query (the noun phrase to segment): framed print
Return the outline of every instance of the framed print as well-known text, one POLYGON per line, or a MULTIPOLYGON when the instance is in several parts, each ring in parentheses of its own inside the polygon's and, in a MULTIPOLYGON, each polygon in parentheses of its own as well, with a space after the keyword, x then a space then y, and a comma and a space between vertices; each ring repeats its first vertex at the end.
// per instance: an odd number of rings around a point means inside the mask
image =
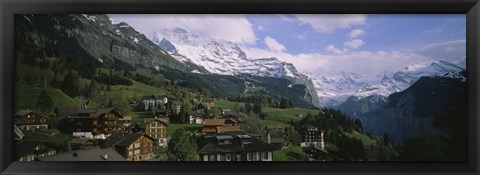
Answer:
POLYGON ((388 173, 392 174, 431 173, 478 174, 478 69, 479 16, 478 1, 276 1, 124 1, 88 2, 74 1, 2 1, 1 94, 2 155, 1 160, 2 174, 108 174, 121 173, 138 174, 277 173, 282 174, 347 173, 388 173))

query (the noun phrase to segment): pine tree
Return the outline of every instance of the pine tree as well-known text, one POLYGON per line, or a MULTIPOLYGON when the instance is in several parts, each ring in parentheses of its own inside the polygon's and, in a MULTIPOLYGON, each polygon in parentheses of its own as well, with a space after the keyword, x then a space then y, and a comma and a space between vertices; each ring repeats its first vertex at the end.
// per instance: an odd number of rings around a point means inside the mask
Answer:
POLYGON ((63 82, 61 85, 61 90, 65 93, 71 97, 75 97, 79 95, 79 77, 77 72, 72 70, 73 71, 69 71, 65 77, 63 82))
POLYGON ((46 89, 44 89, 40 94, 37 101, 36 106, 35 104, 36 109, 37 109, 44 112, 50 112, 53 107, 54 106, 53 101, 48 93, 46 89))

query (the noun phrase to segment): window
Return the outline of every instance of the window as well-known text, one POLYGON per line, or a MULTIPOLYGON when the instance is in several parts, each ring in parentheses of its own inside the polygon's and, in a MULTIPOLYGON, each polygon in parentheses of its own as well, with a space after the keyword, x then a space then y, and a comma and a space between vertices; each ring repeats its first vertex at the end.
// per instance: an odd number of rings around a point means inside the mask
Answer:
POLYGON ((268 158, 268 153, 264 152, 260 153, 262 154, 261 158, 262 156, 262 159, 267 160, 268 158))
POLYGON ((162 134, 160 134, 160 137, 163 138, 165 136, 162 134))
POLYGON ((236 154, 236 161, 241 161, 241 154, 236 154))
POLYGON ((134 153, 135 155, 140 154, 140 150, 135 150, 134 153))
POLYGON ((97 121, 95 119, 93 122, 93 125, 97 125, 97 121))
POLYGON ((140 147, 140 143, 137 143, 133 146, 136 148, 140 147))
POLYGON ((209 157, 209 161, 216 161, 216 155, 210 155, 209 157))
POLYGON ((226 157, 226 161, 231 161, 231 154, 227 154, 226 157))
POLYGON ((108 128, 104 128, 104 131, 108 131, 108 128))
POLYGON ((131 156, 133 155, 133 152, 131 151, 130 150, 128 155, 131 156))
POLYGON ((226 161, 226 155, 220 155, 220 161, 226 161))

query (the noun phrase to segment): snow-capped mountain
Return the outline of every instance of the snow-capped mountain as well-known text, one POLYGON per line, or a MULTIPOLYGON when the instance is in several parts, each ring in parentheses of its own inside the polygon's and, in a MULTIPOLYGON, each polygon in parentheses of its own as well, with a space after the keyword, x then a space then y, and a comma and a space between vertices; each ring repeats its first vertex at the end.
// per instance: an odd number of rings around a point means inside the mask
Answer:
POLYGON ((248 58, 237 43, 232 42, 217 38, 209 38, 201 37, 181 28, 176 28, 171 30, 165 30, 155 33, 152 40, 163 49, 167 51, 178 60, 184 62, 191 62, 202 66, 210 72, 215 74, 230 75, 241 74, 239 73, 261 76, 275 77, 280 78, 287 77, 296 78, 301 76, 301 75, 292 64, 281 61, 274 57, 268 58, 248 58))
POLYGON ((346 101, 351 96, 355 97, 359 99, 374 95, 387 96, 395 92, 399 92, 404 90, 410 86, 423 76, 443 76, 456 77, 461 70, 465 69, 465 59, 461 59, 463 60, 453 63, 442 60, 434 62, 428 65, 413 65, 405 67, 404 69, 393 73, 389 72, 383 72, 372 78, 368 78, 359 74, 351 73, 344 73, 328 76, 316 76, 312 75, 314 84, 319 96, 321 106, 328 106, 332 107, 337 106, 346 101))
MULTIPOLYGON (((218 38, 210 38, 199 36, 181 28, 176 28, 171 30, 164 30, 154 33, 152 41, 166 51, 177 60, 184 63, 193 63, 202 67, 212 74, 230 75, 245 74, 266 77, 284 78, 289 80, 294 84, 302 84, 306 86, 310 94, 312 94, 314 100, 313 104, 318 104, 317 93, 312 82, 309 78, 298 71, 293 64, 281 61, 275 57, 265 58, 249 58, 237 43, 218 38)), ((193 73, 197 73, 194 69, 193 73)))

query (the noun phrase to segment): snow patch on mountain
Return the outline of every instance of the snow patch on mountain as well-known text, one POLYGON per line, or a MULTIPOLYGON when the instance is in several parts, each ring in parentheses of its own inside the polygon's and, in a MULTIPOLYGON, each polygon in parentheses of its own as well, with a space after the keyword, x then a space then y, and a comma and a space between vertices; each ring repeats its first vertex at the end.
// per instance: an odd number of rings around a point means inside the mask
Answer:
POLYGON ((210 73, 226 75, 247 74, 259 76, 264 76, 281 78, 285 77, 296 78, 301 75, 292 64, 281 61, 274 57, 268 58, 248 58, 237 43, 224 40, 220 38, 207 38, 196 35, 182 28, 177 28, 170 30, 165 30, 155 33, 152 41, 171 54, 173 57, 182 62, 191 62, 201 66, 208 70, 210 73))
POLYGON ((374 95, 387 96, 395 92, 399 92, 405 90, 423 76, 446 76, 458 78, 463 78, 458 72, 462 71, 466 66, 465 59, 453 63, 443 60, 437 61, 427 65, 414 65, 408 66, 401 70, 396 72, 381 72, 376 77, 368 78, 362 75, 354 73, 345 73, 345 72, 333 75, 324 75, 320 76, 311 74, 307 74, 313 81, 319 97, 321 106, 325 106, 334 107, 339 105, 352 96, 360 99, 366 97, 374 95))

